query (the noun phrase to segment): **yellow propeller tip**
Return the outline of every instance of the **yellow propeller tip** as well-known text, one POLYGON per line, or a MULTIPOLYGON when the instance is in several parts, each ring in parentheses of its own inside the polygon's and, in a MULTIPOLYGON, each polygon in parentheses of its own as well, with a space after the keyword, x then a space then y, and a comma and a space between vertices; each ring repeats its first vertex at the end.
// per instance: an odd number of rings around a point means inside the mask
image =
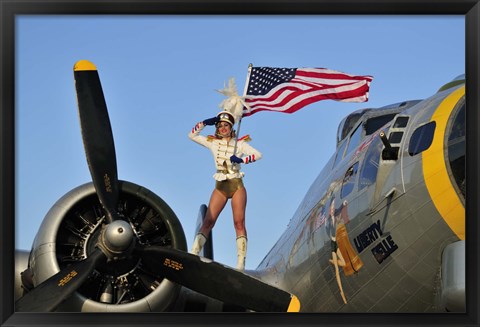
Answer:
POLYGON ((93 71, 97 70, 96 66, 91 62, 87 60, 81 60, 77 62, 76 62, 74 66, 74 71, 93 71))
POLYGON ((300 310, 300 302, 298 298, 294 295, 293 294, 289 305, 287 312, 299 312, 300 310))

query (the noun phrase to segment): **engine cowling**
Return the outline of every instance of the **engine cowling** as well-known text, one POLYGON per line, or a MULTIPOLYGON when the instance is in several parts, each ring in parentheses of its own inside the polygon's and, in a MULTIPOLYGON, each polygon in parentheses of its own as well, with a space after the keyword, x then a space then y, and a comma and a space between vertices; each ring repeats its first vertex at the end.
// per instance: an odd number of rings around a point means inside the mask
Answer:
MULTIPOLYGON (((105 215, 92 183, 87 183, 70 191, 55 203, 45 217, 35 238, 29 260, 29 268, 32 275, 33 287, 38 285, 70 263, 85 259, 94 249, 105 222, 105 215)), ((105 264, 97 268, 84 285, 59 307, 56 311, 113 312, 133 312, 166 311, 178 297, 180 286, 165 279, 142 265, 141 259, 133 255, 126 259, 118 260, 110 260, 105 264)), ((174 212, 162 199, 144 187, 125 181, 119 181, 119 197, 118 210, 120 217, 132 227, 135 241, 140 244, 170 247, 185 251, 187 247, 184 231, 174 212)))

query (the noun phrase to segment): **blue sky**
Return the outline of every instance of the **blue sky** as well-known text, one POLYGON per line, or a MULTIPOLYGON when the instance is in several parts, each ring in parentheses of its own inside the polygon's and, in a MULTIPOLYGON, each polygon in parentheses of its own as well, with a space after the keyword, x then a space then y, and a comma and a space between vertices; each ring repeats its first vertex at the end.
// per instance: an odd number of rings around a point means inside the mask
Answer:
MULTIPOLYGON (((190 249, 199 207, 208 201, 214 186, 214 164, 209 151, 189 140, 187 134, 197 121, 217 115, 223 96, 217 92, 230 77, 235 77, 240 94, 244 87, 248 65, 279 67, 324 67, 352 74, 373 76, 368 103, 344 103, 327 100, 312 104, 291 115, 271 112, 260 112, 243 120, 240 135, 251 134, 251 144, 264 154, 260 161, 243 167, 248 195, 247 215, 248 245, 246 268, 254 270, 283 232, 311 184, 334 151, 338 122, 351 112, 365 107, 378 107, 402 101, 429 97, 442 85, 465 71, 465 16, 138 16, 16 16, 16 127, 16 247, 28 250, 45 215, 53 204, 68 191, 91 180, 84 153, 78 117, 72 66, 80 59, 91 60, 98 68, 108 108, 115 141, 119 178, 144 186, 167 202, 181 221, 190 249)), ((213 231, 215 260, 231 266, 236 264, 235 236, 230 205, 226 205, 213 231)))

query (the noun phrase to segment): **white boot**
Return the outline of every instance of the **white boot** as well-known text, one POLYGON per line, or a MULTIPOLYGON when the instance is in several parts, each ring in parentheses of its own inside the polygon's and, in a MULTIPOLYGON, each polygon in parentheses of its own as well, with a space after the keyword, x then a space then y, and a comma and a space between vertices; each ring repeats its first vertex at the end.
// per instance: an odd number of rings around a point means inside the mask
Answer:
POLYGON ((247 240, 246 236, 240 236, 236 238, 237 248, 237 265, 236 269, 242 271, 245 269, 245 265, 247 246, 247 240))
POLYGON ((193 244, 192 248, 190 252, 191 253, 197 255, 198 255, 207 240, 207 239, 202 233, 198 233, 195 238, 193 244))

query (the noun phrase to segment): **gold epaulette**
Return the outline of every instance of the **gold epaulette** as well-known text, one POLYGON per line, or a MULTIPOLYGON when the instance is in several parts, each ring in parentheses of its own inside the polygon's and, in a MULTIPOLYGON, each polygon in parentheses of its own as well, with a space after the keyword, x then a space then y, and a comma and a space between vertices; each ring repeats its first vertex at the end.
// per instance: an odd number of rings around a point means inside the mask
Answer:
POLYGON ((208 135, 207 137, 207 141, 212 142, 212 141, 217 139, 219 138, 213 135, 208 135))
POLYGON ((238 139, 238 141, 242 141, 242 140, 246 142, 250 142, 252 140, 250 136, 250 134, 249 136, 248 134, 238 139))

